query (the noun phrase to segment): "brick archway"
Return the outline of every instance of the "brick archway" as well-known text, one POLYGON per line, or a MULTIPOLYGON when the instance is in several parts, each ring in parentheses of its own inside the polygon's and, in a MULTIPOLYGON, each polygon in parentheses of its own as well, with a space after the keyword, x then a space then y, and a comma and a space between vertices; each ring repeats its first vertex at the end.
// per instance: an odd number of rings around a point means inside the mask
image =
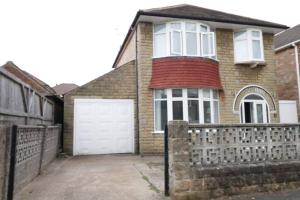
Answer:
POLYGON ((267 90, 260 86, 254 85, 248 85, 240 90, 236 96, 233 105, 233 112, 235 113, 239 113, 240 111, 240 104, 243 99, 250 94, 257 94, 263 97, 267 102, 269 106, 270 112, 271 113, 276 113, 276 105, 274 100, 270 93, 267 90))

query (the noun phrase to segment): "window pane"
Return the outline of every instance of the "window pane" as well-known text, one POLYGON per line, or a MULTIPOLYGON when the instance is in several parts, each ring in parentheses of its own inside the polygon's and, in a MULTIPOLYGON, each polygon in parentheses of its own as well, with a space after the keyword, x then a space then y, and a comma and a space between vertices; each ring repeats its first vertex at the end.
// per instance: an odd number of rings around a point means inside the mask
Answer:
POLYGON ((155 104, 155 129, 156 131, 160 131, 164 130, 165 126, 167 123, 167 101, 156 101, 155 104))
POLYGON ((166 55, 166 34, 156 34, 154 37, 154 56, 157 57, 161 57, 166 55))
POLYGON ((197 100, 189 100, 188 103, 188 111, 189 123, 199 123, 199 101, 197 100))
POLYGON ((188 98, 198 98, 198 89, 189 89, 187 90, 188 92, 188 98))
POLYGON ((183 120, 183 102, 181 101, 173 101, 173 120, 183 120))
POLYGON ((166 99, 167 98, 167 94, 165 89, 158 89, 160 90, 155 90, 155 99, 166 99))
POLYGON ((258 104, 256 105, 257 113, 257 123, 263 123, 263 105, 262 104, 258 104))
POLYGON ((186 53, 189 55, 197 55, 197 33, 195 33, 187 32, 186 35, 186 53))
POLYGON ((257 59, 261 59, 262 55, 261 57, 261 49, 260 40, 252 40, 252 44, 253 58, 257 59))
POLYGON ((213 104, 214 108, 214 123, 219 123, 219 102, 218 101, 214 101, 214 106, 213 104))
POLYGON ((176 54, 181 54, 182 50, 181 45, 181 32, 177 31, 173 31, 172 34, 172 40, 171 45, 172 53, 178 55, 176 54))
POLYGON ((196 31, 196 24, 194 23, 186 23, 186 31, 196 31))
POLYGON ((182 89, 172 89, 172 97, 182 97, 182 89))
POLYGON ((203 97, 206 98, 210 98, 210 90, 208 89, 203 89, 203 97))
POLYGON ((246 40, 247 38, 247 32, 245 31, 243 32, 235 32, 234 35, 234 39, 237 40, 246 40))
POLYGON ((252 37, 260 38, 260 32, 258 31, 252 31, 252 37))
POLYGON ((245 99, 252 100, 264 100, 262 97, 254 94, 250 94, 252 95, 248 95, 245 99))
POLYGON ((203 104, 204 110, 203 108, 204 114, 204 123, 211 123, 211 113, 210 102, 208 101, 204 101, 203 104))
POLYGON ((179 23, 171 23, 171 27, 172 29, 181 30, 181 24, 179 23))
POLYGON ((213 99, 219 99, 219 95, 217 90, 213 90, 213 99))
POLYGON ((201 25, 200 27, 200 31, 203 32, 207 32, 208 30, 207 26, 201 25))
POLYGON ((239 61, 248 60, 248 45, 247 40, 243 40, 239 41, 235 41, 235 52, 236 60, 239 61))
POLYGON ((166 31, 166 25, 164 24, 156 24, 158 25, 154 25, 154 33, 165 33, 166 31))
POLYGON ((202 40, 203 50, 202 55, 206 55, 210 53, 209 50, 209 44, 210 46, 209 42, 209 38, 207 34, 202 34, 202 40))

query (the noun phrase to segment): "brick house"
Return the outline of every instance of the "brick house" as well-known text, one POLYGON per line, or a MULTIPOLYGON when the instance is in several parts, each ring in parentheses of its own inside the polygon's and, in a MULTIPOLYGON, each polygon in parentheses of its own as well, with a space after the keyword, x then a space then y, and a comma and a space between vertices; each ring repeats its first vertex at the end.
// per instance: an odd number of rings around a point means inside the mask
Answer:
POLYGON ((299 70, 300 48, 300 24, 294 27, 280 33, 275 36, 275 45, 276 67, 278 94, 280 105, 280 118, 281 122, 298 122, 300 110, 299 106, 300 90, 299 70))
POLYGON ((76 89, 65 95, 64 130, 65 151, 75 154, 91 154, 137 152, 143 154, 155 154, 163 152, 163 135, 165 123, 170 120, 185 120, 195 124, 210 123, 272 123, 279 122, 278 109, 278 98, 276 90, 275 67, 275 58, 273 42, 274 34, 289 28, 282 25, 189 5, 176 6, 138 11, 115 60, 112 71, 76 89))

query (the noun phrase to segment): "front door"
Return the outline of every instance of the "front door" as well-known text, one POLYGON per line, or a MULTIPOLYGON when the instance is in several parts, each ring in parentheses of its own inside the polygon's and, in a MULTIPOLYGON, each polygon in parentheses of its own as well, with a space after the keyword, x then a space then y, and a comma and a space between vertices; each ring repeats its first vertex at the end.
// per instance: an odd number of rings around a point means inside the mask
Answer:
POLYGON ((259 96, 254 95, 250 95, 250 96, 245 98, 242 102, 241 109, 241 122, 244 123, 267 123, 269 122, 268 111, 268 107, 266 101, 259 96))

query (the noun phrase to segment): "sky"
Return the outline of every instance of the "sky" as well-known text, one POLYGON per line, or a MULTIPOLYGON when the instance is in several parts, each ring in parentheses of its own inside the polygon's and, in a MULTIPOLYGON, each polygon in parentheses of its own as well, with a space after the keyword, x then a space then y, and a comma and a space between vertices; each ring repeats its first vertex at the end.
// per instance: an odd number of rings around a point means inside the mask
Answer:
POLYGON ((226 12, 283 24, 291 27, 300 23, 300 15, 299 10, 300 4, 300 0, 287 0, 283 1, 269 0, 251 0, 247 1, 243 0, 110 0, 106 1, 100 0, 0 0, 0 65, 4 64, 8 61, 12 61, 20 68, 32 74, 52 86, 62 83, 74 83, 81 85, 86 83, 112 70, 112 65, 133 19, 138 10, 185 3, 226 12))

